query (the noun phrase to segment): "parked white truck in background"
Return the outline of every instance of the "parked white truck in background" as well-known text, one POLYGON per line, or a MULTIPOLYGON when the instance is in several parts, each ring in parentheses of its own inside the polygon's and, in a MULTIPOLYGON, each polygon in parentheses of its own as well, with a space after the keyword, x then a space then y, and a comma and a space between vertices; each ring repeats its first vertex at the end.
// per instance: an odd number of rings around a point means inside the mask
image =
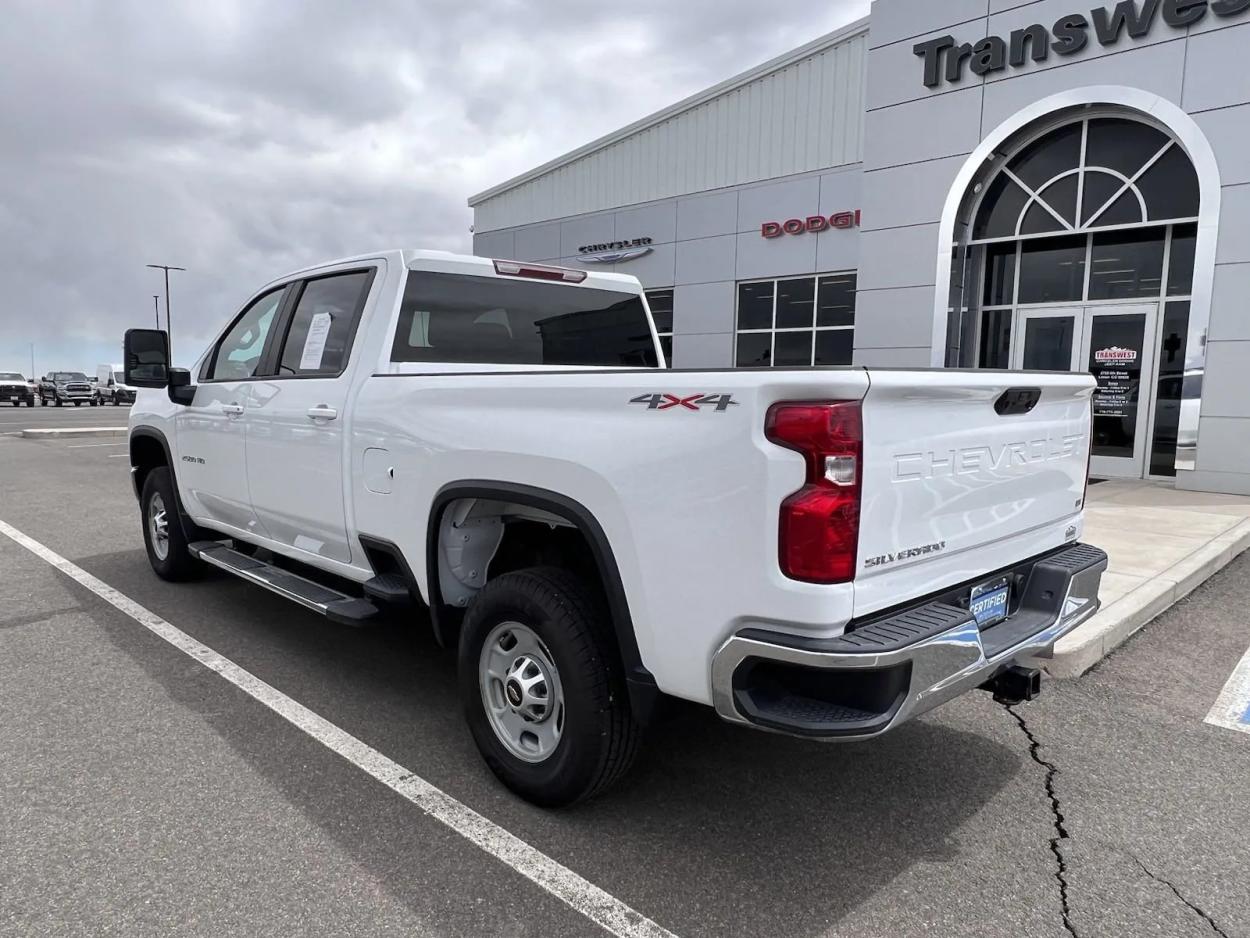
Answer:
POLYGON ((175 581, 215 565, 343 623, 367 622, 382 604, 426 606, 435 638, 458 648, 462 703, 472 734, 489 767, 513 790, 542 805, 566 804, 605 788, 631 764, 642 728, 666 695, 706 704, 732 722, 829 741, 874 737, 974 687, 1015 703, 1037 694, 1037 659, 1096 610, 1105 554, 1079 542, 1090 445, 1091 377, 1077 374, 863 369, 667 371, 640 284, 630 277, 423 251, 388 251, 319 266, 278 279, 255 293, 191 370, 171 369, 164 332, 133 329, 126 337, 126 384, 144 387, 130 416, 130 456, 149 559, 158 575, 175 581))

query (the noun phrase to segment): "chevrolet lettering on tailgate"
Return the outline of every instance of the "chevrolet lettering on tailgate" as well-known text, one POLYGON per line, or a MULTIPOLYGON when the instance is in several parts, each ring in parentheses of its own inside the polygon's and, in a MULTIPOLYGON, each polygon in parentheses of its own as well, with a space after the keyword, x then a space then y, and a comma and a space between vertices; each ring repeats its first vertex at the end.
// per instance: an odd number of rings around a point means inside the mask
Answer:
POLYGON ((1049 438, 946 450, 900 454, 895 457, 895 481, 922 480, 1010 469, 1069 459, 1082 450, 1085 434, 1072 434, 1057 439, 1049 438))

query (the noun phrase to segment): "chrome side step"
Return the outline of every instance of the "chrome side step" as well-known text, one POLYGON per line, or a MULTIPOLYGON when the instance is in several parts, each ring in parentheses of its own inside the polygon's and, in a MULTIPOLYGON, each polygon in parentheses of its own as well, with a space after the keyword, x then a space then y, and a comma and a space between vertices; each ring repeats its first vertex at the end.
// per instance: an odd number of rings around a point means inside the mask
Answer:
POLYGON ((188 548, 192 555, 209 564, 257 585, 325 616, 332 621, 348 625, 363 625, 376 616, 379 610, 368 600, 348 595, 235 550, 217 541, 200 541, 189 544, 188 548))

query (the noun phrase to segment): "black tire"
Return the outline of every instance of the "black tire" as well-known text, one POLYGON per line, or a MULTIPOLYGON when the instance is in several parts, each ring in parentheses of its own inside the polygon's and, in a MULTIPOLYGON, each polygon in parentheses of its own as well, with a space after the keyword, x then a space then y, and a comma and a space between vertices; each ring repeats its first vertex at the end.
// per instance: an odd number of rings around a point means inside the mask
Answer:
POLYGON ((171 581, 183 581, 196 578, 202 571, 202 564, 187 551, 187 539, 178 514, 172 474, 168 468, 163 466, 151 470, 145 480, 140 501, 142 526, 145 546, 149 561, 155 573, 163 579, 171 581), (151 506, 154 497, 159 495, 166 512, 167 549, 165 556, 161 557, 153 542, 152 526, 149 522, 151 506))
POLYGON ((607 609, 598 593, 569 571, 553 567, 536 567, 503 575, 488 582, 469 607, 462 626, 459 647, 459 684, 462 704, 471 733, 487 765, 506 786, 526 800, 543 807, 561 807, 594 796, 614 783, 629 769, 637 753, 642 730, 631 712, 620 657, 607 609), (564 696, 563 729, 553 752, 542 762, 529 762, 515 755, 496 735, 486 711, 479 676, 479 664, 484 643, 497 625, 511 620, 527 627, 543 642, 555 665, 564 696))
POLYGON ((53 406, 59 407, 63 406, 63 404, 62 400, 58 397, 56 398, 55 399, 55 405, 53 406))
POLYGON ((35 401, 33 397, 26 400, 26 405, 33 408, 35 405, 35 401))

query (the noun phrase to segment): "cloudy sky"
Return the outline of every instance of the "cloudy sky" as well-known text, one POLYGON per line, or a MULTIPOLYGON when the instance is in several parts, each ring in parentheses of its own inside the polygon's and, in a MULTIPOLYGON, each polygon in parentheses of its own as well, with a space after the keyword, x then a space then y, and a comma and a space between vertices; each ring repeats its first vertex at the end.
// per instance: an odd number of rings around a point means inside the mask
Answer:
POLYGON ((188 268, 172 275, 175 357, 188 364, 252 290, 267 280, 305 264, 389 246, 470 250, 468 196, 866 14, 869 0, 642 0, 597 4, 576 0, 382 0, 366 4, 317 2, 8 0, 0 33, 0 277, 0 370, 29 371, 32 342, 37 373, 119 360, 123 329, 154 323, 152 294, 164 294, 160 274, 143 265, 162 262, 188 268))

